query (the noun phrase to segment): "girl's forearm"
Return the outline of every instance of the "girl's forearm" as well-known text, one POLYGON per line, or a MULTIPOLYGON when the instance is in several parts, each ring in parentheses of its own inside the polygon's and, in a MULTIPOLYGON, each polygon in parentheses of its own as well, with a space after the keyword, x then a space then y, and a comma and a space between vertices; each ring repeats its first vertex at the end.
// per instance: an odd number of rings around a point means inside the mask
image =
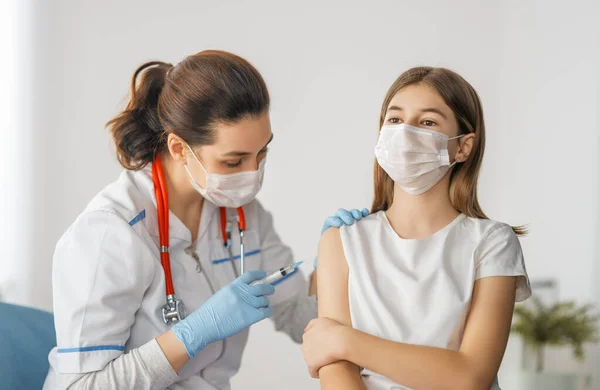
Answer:
POLYGON ((489 389, 491 384, 477 377, 472 369, 466 356, 462 353, 440 348, 413 345, 395 342, 376 337, 349 327, 345 327, 343 333, 344 346, 341 358, 357 365, 378 373, 396 382, 414 389, 458 389, 462 390, 489 389))
POLYGON ((340 389, 349 390, 367 390, 360 375, 360 369, 355 365, 346 361, 339 361, 323 367, 319 370, 320 383, 322 390, 336 390, 340 389))

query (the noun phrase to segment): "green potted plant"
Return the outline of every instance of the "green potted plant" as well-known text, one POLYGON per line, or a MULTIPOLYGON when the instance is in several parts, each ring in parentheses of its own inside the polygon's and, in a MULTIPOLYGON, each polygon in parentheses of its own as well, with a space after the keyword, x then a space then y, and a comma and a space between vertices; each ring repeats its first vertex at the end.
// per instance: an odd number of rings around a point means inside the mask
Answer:
POLYGON ((576 375, 560 374, 550 374, 544 373, 544 354, 546 346, 570 346, 576 359, 582 361, 585 357, 584 344, 598 342, 598 316, 593 313, 593 305, 578 305, 574 302, 560 302, 549 306, 542 303, 538 298, 534 297, 531 305, 520 305, 515 308, 515 321, 512 327, 511 332, 522 337, 527 347, 534 351, 535 373, 524 373, 523 380, 527 383, 525 388, 546 389, 575 389, 577 381, 576 375))

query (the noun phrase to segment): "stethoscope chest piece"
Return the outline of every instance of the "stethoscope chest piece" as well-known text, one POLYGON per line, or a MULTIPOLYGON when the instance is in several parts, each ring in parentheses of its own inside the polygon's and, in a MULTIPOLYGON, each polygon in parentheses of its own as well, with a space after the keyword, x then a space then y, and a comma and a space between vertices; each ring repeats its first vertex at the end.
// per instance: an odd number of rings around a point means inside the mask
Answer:
POLYGON ((186 317, 186 309, 184 303, 174 295, 168 295, 166 304, 163 306, 162 311, 163 320, 166 325, 171 325, 176 323, 182 320, 186 317))

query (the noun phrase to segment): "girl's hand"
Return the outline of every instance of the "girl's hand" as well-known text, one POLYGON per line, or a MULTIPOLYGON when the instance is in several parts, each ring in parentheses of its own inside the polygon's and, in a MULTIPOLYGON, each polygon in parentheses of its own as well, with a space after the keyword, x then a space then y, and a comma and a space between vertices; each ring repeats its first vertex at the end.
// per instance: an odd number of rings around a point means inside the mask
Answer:
POLYGON ((324 317, 320 317, 309 322, 304 332, 302 349, 311 377, 315 378, 319 377, 318 372, 320 368, 327 365, 343 359, 343 353, 345 344, 344 337, 344 331, 351 329, 335 321, 324 317))

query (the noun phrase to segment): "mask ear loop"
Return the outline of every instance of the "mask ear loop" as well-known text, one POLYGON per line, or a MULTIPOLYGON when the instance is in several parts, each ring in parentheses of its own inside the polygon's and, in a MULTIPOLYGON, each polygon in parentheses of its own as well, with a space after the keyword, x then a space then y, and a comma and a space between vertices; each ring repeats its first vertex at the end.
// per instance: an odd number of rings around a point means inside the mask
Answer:
MULTIPOLYGON (((207 190, 206 188, 203 188, 199 185, 191 173, 187 165, 187 161, 186 159, 186 164, 184 165, 184 169, 185 169, 192 183, 192 184, 195 188, 200 194, 204 195, 207 190)), ((208 186, 208 180, 209 174, 208 172, 194 152, 189 145, 189 144, 186 143, 186 145, 190 151, 190 152, 205 172, 206 183, 206 187, 208 186)))
POLYGON ((190 146, 186 142, 186 145, 196 160, 200 165, 207 175, 209 173, 202 163, 190 146))
MULTIPOLYGON (((468 134, 462 134, 457 136, 448 138, 447 141, 456 140, 454 139, 459 139, 467 135, 468 134)), ((449 165, 449 169, 453 167, 457 162, 456 160, 449 165)))
POLYGON ((468 134, 464 134, 460 135, 453 137, 447 139, 448 141, 461 138, 467 135, 468 134))

